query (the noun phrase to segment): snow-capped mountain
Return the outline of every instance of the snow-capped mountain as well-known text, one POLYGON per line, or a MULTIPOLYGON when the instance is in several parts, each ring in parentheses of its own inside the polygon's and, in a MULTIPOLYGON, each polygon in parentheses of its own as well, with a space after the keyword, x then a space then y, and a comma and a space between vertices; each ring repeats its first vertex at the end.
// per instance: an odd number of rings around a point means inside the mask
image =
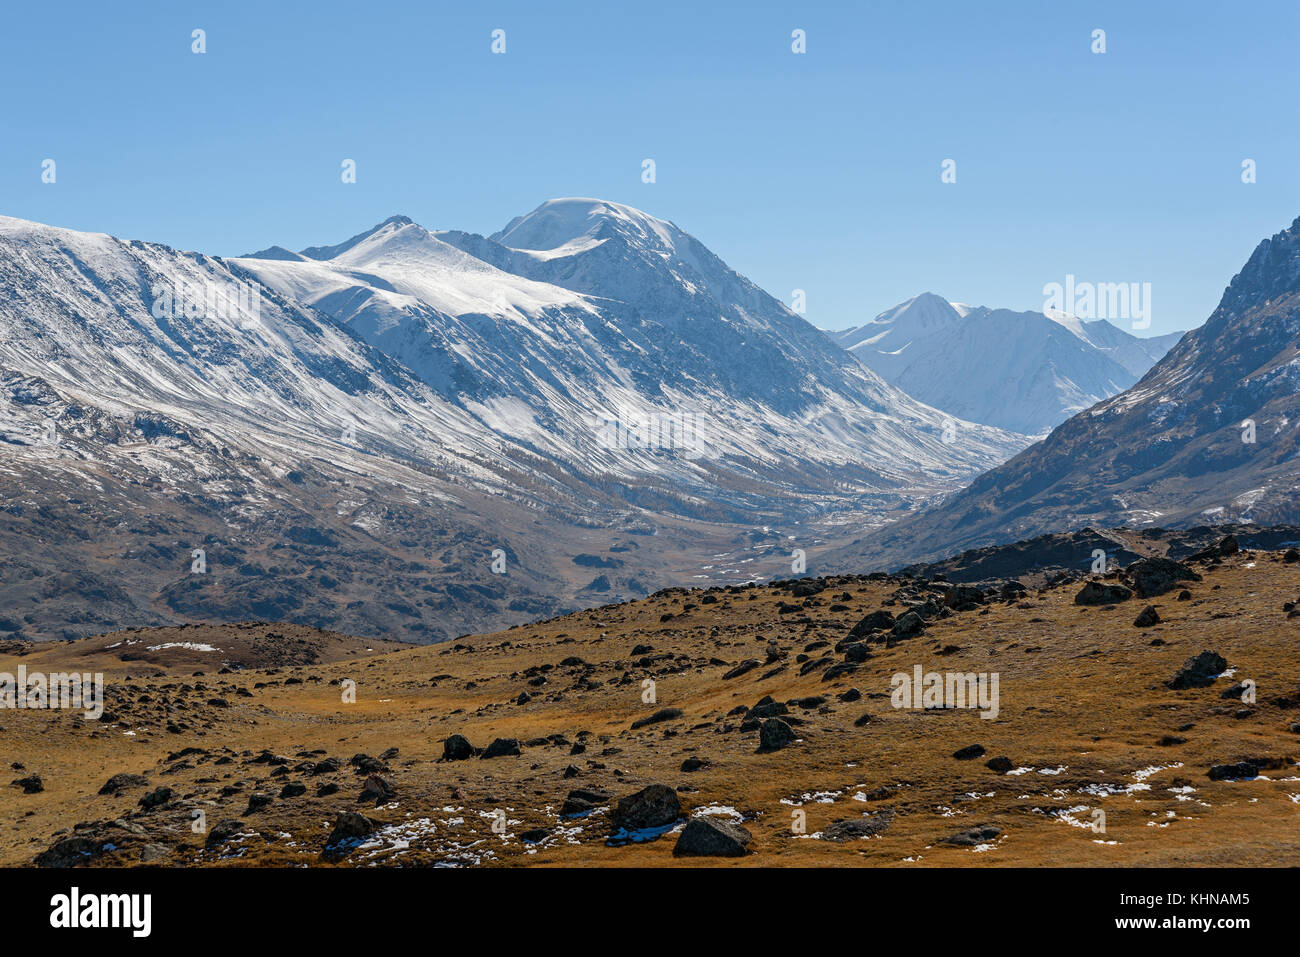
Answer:
POLYGON ((548 201, 491 238, 455 231, 433 232, 397 216, 337 246, 303 250, 301 259, 251 257, 235 261, 270 287, 325 312, 412 371, 447 400, 470 412, 496 433, 585 470, 642 480, 648 475, 689 488, 714 485, 708 496, 730 502, 736 476, 797 489, 810 473, 855 482, 860 493, 870 495, 960 480, 1024 444, 1019 437, 962 423, 960 443, 945 438, 946 416, 891 387, 834 348, 814 327, 742 277, 678 227, 626 206, 594 200, 548 201), (632 456, 602 448, 592 424, 603 419, 642 422, 655 416, 691 416, 702 432, 701 454, 690 456, 632 456), (722 469, 738 473, 730 479, 709 476, 722 469))
POLYGON ((862 563, 903 564, 977 547, 1087 526, 1179 526, 1226 523, 1293 524, 1300 518, 1300 225, 1299 218, 1289 228, 1260 243, 1204 325, 1186 334, 1136 385, 1067 420, 1039 442, 938 505, 841 550, 838 560, 854 568, 862 563))
POLYGON ((887 381, 924 402, 955 416, 1023 433, 1042 434, 1072 415, 1131 386, 1182 336, 1182 332, 1141 340, 1104 320, 1084 321, 1071 317, 953 304, 935 294, 924 293, 885 312, 865 325, 828 335, 887 381))
MULTIPOLYGON (((0 489, 0 585, 7 611, 0 631, 37 636, 69 636, 121 625, 182 618, 289 618, 373 635, 398 627, 414 639, 446 636, 446 628, 515 600, 538 612, 555 608, 545 570, 517 575, 511 595, 478 564, 493 546, 509 546, 508 535, 483 533, 487 519, 523 527, 536 501, 515 491, 542 481, 507 455, 500 441, 465 411, 442 400, 409 372, 333 321, 259 285, 235 264, 193 253, 4 218, 0 220, 0 436, 5 451, 0 489), (363 600, 379 589, 384 601, 363 600)), ((563 485, 551 482, 546 498, 563 508, 563 485)))
POLYGON ((463 233, 434 234, 399 216, 338 245, 228 260, 0 217, 0 597, 0 636, 67 637, 123 626, 192 619, 286 619, 368 635, 434 640, 714 576, 732 580, 789 574, 789 550, 772 566, 708 564, 708 556, 748 547, 757 528, 845 516, 870 524, 946 491, 1024 445, 1021 437, 949 418, 887 385, 675 227, 625 207, 586 201, 596 236, 572 235, 573 221, 515 221, 516 243, 552 244, 541 252, 463 233))

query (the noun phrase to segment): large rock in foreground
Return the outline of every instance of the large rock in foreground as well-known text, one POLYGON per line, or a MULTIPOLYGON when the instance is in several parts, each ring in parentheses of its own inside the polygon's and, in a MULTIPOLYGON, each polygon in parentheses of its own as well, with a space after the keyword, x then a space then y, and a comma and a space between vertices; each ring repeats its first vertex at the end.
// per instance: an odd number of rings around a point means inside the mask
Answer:
POLYGON ((680 835, 673 851, 674 856, 739 857, 749 853, 747 846, 752 842, 752 834, 739 824, 715 817, 699 817, 691 820, 680 835))
POLYGON ((615 827, 630 831, 663 827, 670 825, 680 817, 682 812, 679 798, 672 788, 659 784, 652 784, 634 794, 620 798, 611 815, 611 820, 615 827))
POLYGON ((1126 587, 1118 584, 1102 582, 1093 580, 1086 583, 1074 599, 1075 604, 1088 606, 1114 604, 1127 600, 1132 597, 1132 591, 1126 587))
POLYGON ((1212 684, 1216 677, 1228 669, 1226 659, 1216 653, 1206 650, 1194 657, 1187 659, 1179 670, 1167 684, 1172 689, 1178 690, 1199 687, 1206 687, 1212 684))
POLYGON ((1175 588, 1180 581, 1201 581, 1201 576, 1183 564, 1166 558, 1154 557, 1138 560, 1125 569, 1139 597, 1148 598, 1163 594, 1175 588))

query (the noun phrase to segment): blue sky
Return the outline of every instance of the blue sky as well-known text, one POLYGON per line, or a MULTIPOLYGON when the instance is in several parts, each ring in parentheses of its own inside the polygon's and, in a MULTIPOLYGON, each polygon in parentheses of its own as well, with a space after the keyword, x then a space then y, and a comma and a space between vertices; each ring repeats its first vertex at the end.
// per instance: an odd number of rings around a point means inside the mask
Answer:
POLYGON ((293 248, 337 242, 399 211, 428 226, 490 233, 549 197, 578 195, 624 202, 675 222, 780 299, 804 288, 811 322, 828 329, 856 324, 925 289, 972 304, 1039 309, 1045 282, 1151 282, 1152 334, 1200 325, 1257 242, 1300 216, 1300 126, 1294 118, 1300 4, 1003 2, 578 3, 262 2, 10 4, 3 13, 0 60, 8 91, 0 118, 0 214, 231 256, 277 243, 293 248), (191 53, 191 30, 206 30, 207 53, 191 53), (794 28, 806 30, 807 54, 790 52, 794 28), (356 160, 357 183, 341 183, 340 163, 356 160), (1256 160, 1258 182, 1241 183, 1241 162, 1256 160), (1107 53, 1091 53, 1091 32, 1105 29, 1107 53), (40 182, 45 158, 57 162, 57 183, 40 182), (506 54, 489 50, 495 28, 506 30, 506 54), (956 160, 957 182, 940 182, 943 160, 956 160), (657 182, 641 183, 644 158, 656 160, 657 182))

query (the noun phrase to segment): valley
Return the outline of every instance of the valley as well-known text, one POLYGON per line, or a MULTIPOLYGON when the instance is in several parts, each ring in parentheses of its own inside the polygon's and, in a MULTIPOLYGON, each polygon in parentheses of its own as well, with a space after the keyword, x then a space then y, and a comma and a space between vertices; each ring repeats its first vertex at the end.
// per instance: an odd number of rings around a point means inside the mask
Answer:
POLYGON ((1174 567, 1156 553, 1093 583, 1119 589, 1111 604, 1080 604, 1092 578, 1074 571, 1039 587, 1008 577, 959 586, 940 576, 854 575, 661 592, 645 599, 428 647, 399 647, 293 626, 253 624, 146 629, 50 644, 10 643, 0 649, 0 668, 101 670, 109 684, 103 720, 28 711, 0 713, 11 777, 40 785, 0 789, 0 861, 9 865, 159 866, 841 866, 922 867, 1295 865, 1300 793, 1300 673, 1292 650, 1300 620, 1300 552, 1233 549, 1229 539, 1174 567), (977 708, 895 708, 894 677, 916 669, 947 675, 998 675, 996 719, 977 708), (1135 624, 1148 604, 1156 621, 1135 624))

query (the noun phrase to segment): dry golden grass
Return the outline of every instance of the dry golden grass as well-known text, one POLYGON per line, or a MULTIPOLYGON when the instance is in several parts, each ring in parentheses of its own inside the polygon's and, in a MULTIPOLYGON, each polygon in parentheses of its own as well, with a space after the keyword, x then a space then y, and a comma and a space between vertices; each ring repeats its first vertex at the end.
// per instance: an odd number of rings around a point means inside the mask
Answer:
POLYGON ((877 642, 857 672, 825 683, 820 669, 801 677, 796 657, 815 641, 818 658, 899 589, 899 580, 836 579, 795 613, 778 614, 780 603, 802 603, 777 587, 701 592, 676 592, 447 645, 403 648, 283 626, 187 628, 162 640, 206 642, 222 650, 155 652, 149 662, 119 660, 121 634, 0 655, 0 670, 101 670, 116 690, 108 705, 120 722, 106 727, 63 712, 0 711, 5 758, 42 777, 42 794, 0 787, 0 864, 22 865, 69 833, 106 835, 116 847, 94 859, 104 865, 136 865, 147 843, 164 865, 318 865, 337 811, 360 810, 382 827, 372 840, 343 858, 342 865, 458 865, 679 866, 672 833, 646 843, 608 846, 608 811, 561 822, 557 813, 570 787, 593 788, 624 796, 654 782, 677 788, 688 815, 719 805, 742 813, 753 853, 739 859, 691 858, 688 863, 724 866, 1179 866, 1300 864, 1300 736, 1288 729, 1300 719, 1299 619, 1288 619, 1280 606, 1300 597, 1300 570, 1267 553, 1241 553, 1189 585, 1193 600, 1175 601, 1176 590, 1153 600, 1164 622, 1143 630, 1131 623, 1146 602, 1136 598, 1109 609, 1074 605, 1075 583, 933 621, 922 635, 889 647, 877 642), (998 672, 1000 716, 984 721, 975 710, 897 710, 890 702, 890 677, 918 665, 939 672, 998 672), (781 702, 824 694, 825 709, 792 707, 801 740, 778 752, 757 754, 757 734, 726 713, 767 695, 781 702), (266 630, 312 641, 316 663, 216 673, 235 646, 248 664, 267 649, 266 630), (456 732, 482 748, 497 736, 528 740, 563 734, 566 744, 524 744, 522 755, 441 763, 442 741, 456 732), (1184 660, 1207 648, 1224 656, 1235 673, 1208 688, 1174 691, 1164 686, 1184 660), (365 778, 346 764, 354 754, 377 755, 396 747, 382 774, 397 793, 380 807, 356 803, 365 778), (817 837, 829 824, 887 810, 895 816, 880 836, 837 843, 817 837), (1254 781, 1210 781, 1209 767, 1263 756, 1280 762, 1254 781), (238 818, 249 836, 209 847, 189 822, 198 809, 209 825, 238 818), (944 835, 988 823, 1002 832, 984 850, 939 845, 944 835), (763 680, 771 664, 723 681, 731 664, 764 657, 774 640, 790 667, 763 680), (305 783, 308 792, 244 815, 250 793, 276 794, 289 780, 305 783), (107 797, 95 792, 119 771, 148 774, 150 784, 107 797), (1259 688, 1255 705, 1221 697, 1222 690, 1247 677, 1259 688), (631 731, 631 722, 664 707, 681 708, 683 717, 631 731), (142 793, 165 784, 173 800, 150 812, 136 807, 142 793), (342 759, 343 769, 318 776, 298 766, 328 755, 342 759), (983 763, 1001 754, 1028 772, 1000 776, 983 763), (979 760, 955 761, 952 752, 973 743, 987 750, 979 760), (670 658, 642 663, 630 650, 641 643, 670 658), (290 759, 284 766, 250 762, 263 749, 290 759), (1086 827, 1097 807, 1105 811, 1105 834, 1086 827), (518 835, 536 827, 548 831, 539 843, 525 844, 518 835), (343 680, 356 681, 356 703, 341 701, 343 680), (703 771, 680 771, 688 756, 710 761, 703 771), (655 680, 656 703, 642 702, 644 678, 655 680), (490 827, 498 809, 509 822, 503 836, 490 827), (806 834, 792 832, 797 811, 806 815, 806 834), (338 783, 337 794, 315 796, 322 782, 338 783), (836 696, 852 687, 863 697, 848 704, 836 696), (572 656, 589 666, 559 666, 572 656))

